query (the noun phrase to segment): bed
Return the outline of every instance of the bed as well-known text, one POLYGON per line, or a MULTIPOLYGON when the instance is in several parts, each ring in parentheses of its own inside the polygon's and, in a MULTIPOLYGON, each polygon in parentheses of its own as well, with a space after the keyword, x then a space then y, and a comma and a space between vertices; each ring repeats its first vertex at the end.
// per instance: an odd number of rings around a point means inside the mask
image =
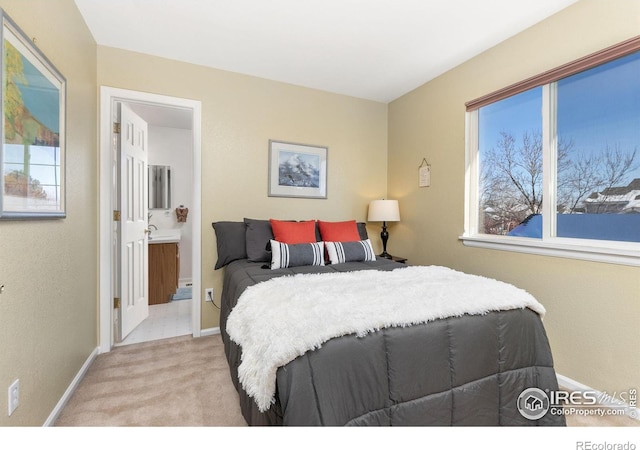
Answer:
POLYGON ((249 219, 239 222, 214 222, 218 253, 216 269, 224 269, 220 329, 233 382, 238 392, 242 414, 249 425, 330 426, 360 425, 379 426, 440 426, 461 425, 564 426, 563 414, 526 415, 521 407, 534 398, 523 398, 525 391, 538 393, 558 390, 551 352, 542 321, 545 309, 531 297, 513 286, 440 267, 412 267, 372 255, 364 224, 357 224, 357 237, 345 236, 342 230, 328 239, 315 222, 315 242, 282 244, 270 221, 249 219), (472 309, 459 310, 465 296, 472 309), (483 301, 491 303, 503 301, 496 308, 483 306, 483 301), (437 305, 429 303, 428 297, 438 297, 437 305), (524 303, 513 300, 522 296, 524 303))

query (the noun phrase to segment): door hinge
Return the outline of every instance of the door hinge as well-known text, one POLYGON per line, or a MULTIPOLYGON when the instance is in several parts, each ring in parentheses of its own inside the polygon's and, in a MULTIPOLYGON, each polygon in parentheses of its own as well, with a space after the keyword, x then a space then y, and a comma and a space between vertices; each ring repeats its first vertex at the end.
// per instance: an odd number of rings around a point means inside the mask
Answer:
POLYGON ((116 297, 114 297, 114 309, 119 309, 120 307, 120 298, 116 297))
POLYGON ((121 214, 119 210, 114 210, 113 213, 113 221, 120 221, 121 219, 121 214))
POLYGON ((120 134, 121 132, 121 124, 116 122, 114 122, 113 125, 113 133, 116 134, 120 134))

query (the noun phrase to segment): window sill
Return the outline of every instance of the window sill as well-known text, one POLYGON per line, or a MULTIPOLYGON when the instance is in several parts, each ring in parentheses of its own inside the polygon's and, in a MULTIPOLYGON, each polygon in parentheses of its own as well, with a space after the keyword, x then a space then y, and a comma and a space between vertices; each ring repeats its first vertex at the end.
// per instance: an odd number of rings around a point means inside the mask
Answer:
POLYGON ((634 266, 640 266, 640 245, 636 243, 627 243, 603 241, 587 241, 595 244, 586 246, 581 240, 556 238, 545 241, 538 239, 487 235, 465 236, 459 236, 465 246, 497 250, 518 252, 538 255, 576 259, 597 262, 634 266))

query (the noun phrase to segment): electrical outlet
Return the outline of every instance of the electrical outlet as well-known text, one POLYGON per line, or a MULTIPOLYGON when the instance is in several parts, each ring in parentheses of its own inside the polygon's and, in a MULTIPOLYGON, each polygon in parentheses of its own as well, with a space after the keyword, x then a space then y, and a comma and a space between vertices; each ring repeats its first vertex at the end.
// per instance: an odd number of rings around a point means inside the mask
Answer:
POLYGON ((19 379, 17 379, 8 387, 8 415, 10 416, 15 410, 19 404, 19 379))
POLYGON ((208 302, 213 302, 214 290, 213 288, 206 288, 205 291, 205 301, 208 302))

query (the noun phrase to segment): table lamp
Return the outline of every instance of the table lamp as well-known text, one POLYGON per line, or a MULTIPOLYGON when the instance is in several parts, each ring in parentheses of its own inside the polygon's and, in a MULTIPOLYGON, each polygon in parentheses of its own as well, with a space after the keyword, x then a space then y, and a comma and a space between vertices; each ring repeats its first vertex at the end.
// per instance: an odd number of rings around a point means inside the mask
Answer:
POLYGON ((386 200, 374 200, 369 204, 368 217, 368 221, 373 222, 383 222, 381 236, 383 247, 383 252, 378 256, 390 259, 392 257, 386 250, 389 234, 386 228, 386 222, 400 221, 399 205, 397 200, 386 200))

